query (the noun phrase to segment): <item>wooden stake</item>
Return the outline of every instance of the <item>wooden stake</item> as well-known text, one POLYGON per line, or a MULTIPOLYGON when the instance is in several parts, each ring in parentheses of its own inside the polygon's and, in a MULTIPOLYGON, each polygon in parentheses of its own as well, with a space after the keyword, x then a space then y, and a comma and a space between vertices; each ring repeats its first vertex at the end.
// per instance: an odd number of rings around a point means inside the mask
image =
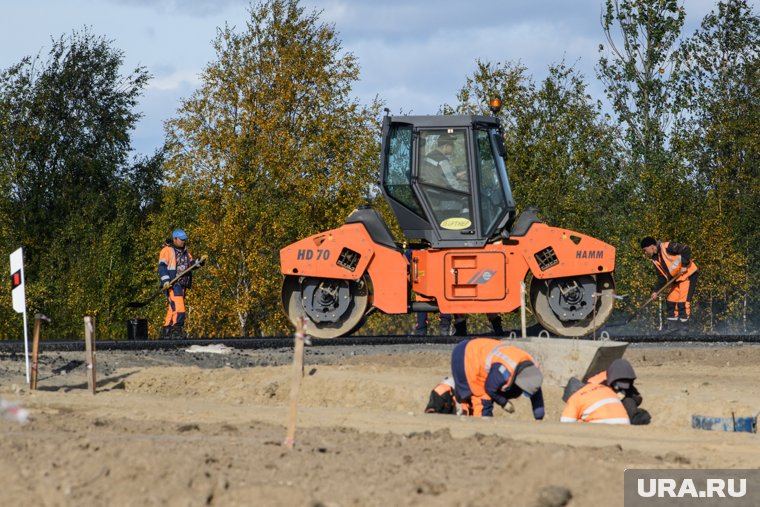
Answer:
POLYGON ((31 373, 30 390, 37 390, 38 361, 39 341, 41 322, 39 315, 35 315, 35 319, 33 337, 32 358, 31 373))
POLYGON ((96 392, 97 383, 96 385, 96 374, 97 370, 96 365, 96 356, 97 330, 96 321, 95 317, 92 317, 92 343, 91 345, 92 349, 91 353, 92 353, 91 359, 92 369, 91 373, 92 381, 92 394, 94 395, 96 392))
POLYGON ((85 334, 86 356, 85 360, 87 372, 88 389, 94 394, 96 393, 96 379, 95 348, 95 341, 96 337, 95 328, 94 317, 84 316, 85 334))
POLYGON ((303 377, 304 363, 304 345, 307 338, 306 333, 306 325, 308 321, 303 317, 300 318, 300 329, 296 330, 294 341, 293 374, 291 386, 289 411, 288 416, 287 434, 283 445, 289 449, 293 449, 295 444, 295 435, 297 418, 298 402, 301 381, 303 377))

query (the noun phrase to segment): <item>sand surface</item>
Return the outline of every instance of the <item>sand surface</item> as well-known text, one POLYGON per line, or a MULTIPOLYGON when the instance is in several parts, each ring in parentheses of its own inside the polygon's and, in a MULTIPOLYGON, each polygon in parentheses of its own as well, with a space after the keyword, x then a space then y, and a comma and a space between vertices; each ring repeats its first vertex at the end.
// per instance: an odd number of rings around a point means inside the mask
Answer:
POLYGON ((559 424, 562 387, 545 385, 547 416, 543 422, 533 422, 528 399, 518 399, 514 415, 499 411, 494 418, 470 418, 422 413, 431 389, 448 372, 451 346, 391 346, 370 348, 326 347, 308 349, 301 390, 295 450, 284 448, 292 371, 290 351, 238 351, 228 354, 98 352, 98 394, 87 392, 83 353, 42 353, 39 390, 30 392, 24 380, 24 361, 17 355, 0 355, 0 398, 19 403, 31 413, 27 425, 0 419, 0 485, 4 505, 111 505, 401 506, 414 505, 471 506, 491 504, 530 506, 552 506, 551 492, 567 490, 572 496, 567 506, 623 506, 623 471, 627 468, 760 468, 760 442, 756 434, 692 430, 691 415, 754 416, 760 408, 760 346, 630 347, 626 354, 638 373, 637 385, 654 420, 647 427, 611 427, 559 424))

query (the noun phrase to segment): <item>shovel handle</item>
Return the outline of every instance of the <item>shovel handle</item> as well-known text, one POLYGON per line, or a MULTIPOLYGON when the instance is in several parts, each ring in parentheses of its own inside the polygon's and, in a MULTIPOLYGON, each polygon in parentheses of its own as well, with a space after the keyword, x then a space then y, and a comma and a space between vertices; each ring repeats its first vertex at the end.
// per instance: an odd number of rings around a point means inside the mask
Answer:
POLYGON ((630 322, 647 306, 658 297, 664 290, 670 286, 677 280, 680 275, 674 277, 667 281, 667 283, 655 293, 654 297, 650 297, 627 319, 626 323, 630 322))

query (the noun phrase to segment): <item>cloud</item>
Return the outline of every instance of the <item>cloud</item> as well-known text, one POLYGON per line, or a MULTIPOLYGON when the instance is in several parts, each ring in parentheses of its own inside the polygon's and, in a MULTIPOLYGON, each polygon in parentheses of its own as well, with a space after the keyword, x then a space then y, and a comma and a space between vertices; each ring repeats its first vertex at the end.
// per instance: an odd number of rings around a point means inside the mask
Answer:
POLYGON ((158 13, 163 15, 180 14, 195 17, 203 18, 217 15, 224 12, 231 7, 246 6, 250 4, 249 0, 110 0, 113 4, 131 7, 144 7, 153 9, 158 13))
POLYGON ((563 61, 585 75, 587 81, 593 80, 598 40, 573 32, 563 24, 537 19, 511 25, 459 30, 454 28, 440 29, 421 37, 400 38, 390 41, 386 38, 367 38, 348 42, 347 48, 357 56, 362 67, 361 81, 355 90, 370 96, 377 94, 394 110, 398 107, 420 114, 434 114, 444 102, 453 103, 458 90, 475 70, 477 61, 521 63, 528 68, 528 73, 538 80, 546 76, 549 65, 563 61), (531 44, 536 34, 541 34, 541 44, 531 44))
POLYGON ((151 79, 147 87, 148 90, 168 91, 173 90, 186 90, 190 87, 195 88, 201 84, 200 71, 196 70, 181 69, 173 71, 167 74, 159 75, 151 79))
MULTIPOLYGON (((522 63, 537 82, 545 77, 549 65, 563 60, 584 75, 594 98, 603 99, 603 88, 593 70, 598 60, 597 46, 604 38, 598 18, 605 0, 479 0, 467 2, 460 0, 413 1, 405 0, 301 0, 300 4, 307 12, 320 11, 320 21, 334 26, 345 51, 355 54, 361 67, 361 80, 353 84, 353 95, 366 104, 379 95, 391 110, 433 115, 443 103, 454 104, 457 91, 474 71, 476 60, 522 63)), ((37 0, 33 2, 8 2, 3 12, 7 27, 0 32, 0 69, 49 47, 51 38, 86 25, 109 38, 125 53, 125 70, 141 64, 153 75, 140 105, 145 117, 135 134, 142 148, 162 144, 161 125, 200 84, 200 74, 208 62, 217 58, 211 45, 217 28, 227 23, 244 30, 247 8, 260 0, 110 0, 99 2, 88 0, 37 0)), ((691 35, 705 14, 715 7, 717 0, 688 0, 684 37, 691 35)))

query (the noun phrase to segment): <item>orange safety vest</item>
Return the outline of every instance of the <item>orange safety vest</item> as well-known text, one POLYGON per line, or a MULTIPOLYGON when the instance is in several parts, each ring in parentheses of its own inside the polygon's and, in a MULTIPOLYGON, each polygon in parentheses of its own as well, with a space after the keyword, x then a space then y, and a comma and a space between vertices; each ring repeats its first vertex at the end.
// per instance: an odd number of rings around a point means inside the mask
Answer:
POLYGON ((536 362, 531 355, 524 351, 499 340, 487 338, 477 338, 468 343, 465 352, 465 372, 470 389, 474 396, 485 396, 485 383, 492 365, 496 363, 503 364, 509 372, 509 382, 501 389, 506 390, 513 384, 515 367, 522 362, 528 361, 538 366, 536 362))
POLYGON ((610 424, 630 425, 630 420, 625 408, 615 392, 607 385, 588 383, 570 397, 561 416, 560 422, 582 422, 610 424))
MULTIPOLYGON (((170 272, 172 277, 176 275, 177 269, 177 258, 175 252, 175 248, 171 245, 165 245, 160 252, 159 259, 159 264, 164 264, 169 272, 170 272)), ((186 249, 186 253, 188 260, 188 262, 192 260, 192 256, 186 249)), ((186 268, 189 266, 185 266, 185 270, 186 268)))
POLYGON ((451 385, 444 383, 440 383, 434 388, 434 392, 441 396, 445 395, 447 393, 451 394, 453 398, 454 393, 453 388, 451 385))
POLYGON ((657 258, 652 260, 656 268, 666 279, 670 279, 680 275, 683 280, 687 278, 697 271, 697 267, 695 262, 691 261, 687 268, 687 272, 682 275, 679 274, 682 267, 681 263, 682 261, 681 255, 672 255, 668 254, 667 249, 669 242, 661 242, 659 248, 659 254, 657 258), (666 266, 662 266, 659 261, 661 257, 666 266))

